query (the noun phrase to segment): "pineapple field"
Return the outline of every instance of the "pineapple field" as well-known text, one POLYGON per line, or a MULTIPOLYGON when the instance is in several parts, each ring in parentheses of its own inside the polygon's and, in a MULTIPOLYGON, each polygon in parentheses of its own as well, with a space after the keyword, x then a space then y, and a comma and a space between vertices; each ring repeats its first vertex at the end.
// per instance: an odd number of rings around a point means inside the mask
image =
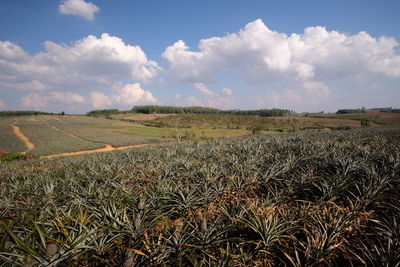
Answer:
POLYGON ((113 121, 104 119, 73 115, 68 116, 44 115, 39 116, 14 116, 0 117, 0 151, 12 153, 29 153, 30 156, 36 157, 83 151, 95 151, 107 147, 112 147, 116 148, 120 147, 147 144, 154 144, 163 140, 149 135, 142 135, 137 130, 142 126, 129 122, 113 121), (125 129, 129 129, 130 133, 120 132, 125 129))
POLYGON ((7 266, 361 266, 400 266, 400 132, 398 128, 382 127, 326 132, 316 132, 258 135, 192 142, 180 142, 144 148, 51 159, 35 159, 0 164, 0 266, 7 266))

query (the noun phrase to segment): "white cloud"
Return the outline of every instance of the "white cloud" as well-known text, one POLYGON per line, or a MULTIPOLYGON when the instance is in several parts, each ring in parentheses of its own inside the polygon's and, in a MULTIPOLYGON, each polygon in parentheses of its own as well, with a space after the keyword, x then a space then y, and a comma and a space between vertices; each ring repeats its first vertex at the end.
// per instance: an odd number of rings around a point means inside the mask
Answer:
POLYGON ((72 104, 81 104, 86 102, 85 98, 82 96, 76 93, 70 92, 51 92, 50 95, 51 99, 57 101, 61 103, 72 104))
POLYGON ((319 98, 327 97, 330 95, 330 91, 328 87, 324 83, 320 82, 312 81, 307 81, 302 84, 302 85, 311 96, 319 98))
POLYGON ((90 93, 90 98, 91 106, 94 108, 103 108, 112 104, 112 101, 110 97, 100 92, 98 92, 94 91, 90 93))
POLYGON ((36 80, 33 80, 29 82, 10 82, 0 81, 0 85, 3 87, 8 88, 12 88, 20 90, 42 90, 46 89, 46 85, 41 82, 36 80))
POLYGON ((73 15, 80 16, 88 20, 94 20, 95 13, 96 13, 100 10, 97 6, 90 2, 86 2, 85 0, 64 0, 59 6, 59 12, 62 14, 69 15, 73 15))
POLYGON ((259 19, 248 24, 239 32, 220 37, 216 37, 200 40, 199 51, 191 51, 187 45, 181 40, 166 48, 162 56, 169 61, 170 67, 168 72, 171 78, 178 82, 202 83, 212 81, 218 72, 225 70, 230 70, 237 73, 244 79, 251 82, 256 82, 296 77, 301 80, 308 80, 325 78, 334 78, 352 75, 375 73, 379 73, 385 76, 400 77, 400 57, 396 51, 398 44, 393 38, 385 37, 375 38, 364 32, 352 35, 327 30, 323 27, 309 27, 305 29, 303 34, 292 34, 291 36, 271 30, 259 19))
POLYGON ((70 46, 58 44, 51 42, 45 42, 45 52, 32 56, 24 52, 22 48, 10 42, 0 42, 0 85, 4 88, 25 90, 42 90, 46 89, 51 90, 87 90, 87 88, 98 90, 102 90, 113 87, 122 81, 131 80, 144 82, 148 82, 152 80, 157 76, 160 69, 156 62, 147 59, 146 55, 139 46, 132 46, 124 43, 122 39, 103 33, 100 38, 91 35, 77 42, 70 46))
POLYGON ((221 95, 224 96, 232 96, 233 94, 232 90, 228 88, 223 88, 221 91, 221 95))
POLYGON ((87 103, 84 97, 76 93, 70 92, 60 92, 54 91, 47 94, 42 93, 40 94, 36 93, 30 94, 21 98, 21 103, 24 108, 31 108, 41 110, 45 109, 51 104, 61 105, 68 104, 66 105, 79 104, 87 103))
POLYGON ((299 95, 296 91, 292 90, 286 90, 283 96, 284 99, 288 102, 292 104, 296 104, 301 103, 303 99, 301 95, 299 95))
POLYGON ((0 60, 9 60, 14 62, 18 62, 25 59, 28 55, 23 49, 9 41, 4 41, 6 42, 0 42, 0 60))
POLYGON ((202 83, 195 83, 194 86, 203 96, 202 98, 197 98, 193 96, 186 98, 185 103, 186 105, 205 106, 217 108, 225 108, 223 109, 230 108, 236 101, 234 97, 233 98, 233 93, 231 89, 227 88, 223 88, 219 93, 214 93, 209 89, 202 83))
POLYGON ((200 100, 193 96, 190 96, 186 98, 185 103, 188 106, 204 106, 204 103, 200 100))
POLYGON ((4 100, 0 99, 0 109, 4 109, 6 105, 4 100))
POLYGON ((203 83, 195 83, 194 85, 196 89, 204 95, 207 96, 213 96, 214 93, 207 88, 203 83))
POLYGON ((143 89, 139 83, 132 84, 127 84, 115 90, 115 94, 107 95, 101 92, 96 91, 90 92, 90 100, 92 107, 97 108, 103 108, 111 105, 115 103, 122 105, 147 104, 154 104, 158 102, 156 98, 152 94, 151 92, 143 89))
POLYGON ((25 108, 32 108, 38 110, 43 110, 47 105, 49 101, 49 98, 50 97, 37 94, 31 94, 27 96, 21 98, 22 106, 25 108))
POLYGON ((254 103, 257 108, 265 108, 269 109, 274 108, 280 108, 293 109, 294 106, 302 106, 304 103, 304 101, 308 101, 308 98, 303 98, 304 92, 298 92, 294 90, 284 90, 281 92, 272 91, 268 90, 263 94, 257 94, 251 97, 254 103))
POLYGON ((66 70, 69 75, 83 80, 86 76, 98 83, 105 82, 119 81, 122 79, 130 79, 147 82, 153 79, 157 76, 159 68, 156 62, 147 59, 146 55, 139 46, 133 46, 125 44, 122 39, 103 33, 100 38, 91 35, 77 42, 72 46, 61 45, 51 42, 45 42, 47 53, 37 55, 37 61, 42 62, 46 65, 57 68, 56 71, 66 70))
POLYGON ((141 86, 139 83, 127 84, 120 89, 119 89, 117 94, 113 95, 117 103, 125 105, 131 105, 140 103, 143 104, 152 104, 157 103, 157 101, 150 91, 147 91, 141 88, 141 86))

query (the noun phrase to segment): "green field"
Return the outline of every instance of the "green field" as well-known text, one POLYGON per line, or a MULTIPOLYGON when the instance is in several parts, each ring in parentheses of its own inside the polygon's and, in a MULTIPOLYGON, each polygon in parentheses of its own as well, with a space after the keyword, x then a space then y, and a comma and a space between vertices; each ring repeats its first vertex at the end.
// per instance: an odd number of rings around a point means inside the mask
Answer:
POLYGON ((30 150, 28 153, 35 156, 40 156, 87 150, 91 150, 101 148, 108 144, 116 147, 141 144, 156 143, 162 139, 148 135, 146 136, 135 134, 134 128, 142 126, 132 123, 111 121, 104 119, 93 118, 82 116, 66 116, 44 115, 42 116, 33 116, 5 117, 1 118, 1 129, 0 149, 9 152, 21 152, 27 149, 23 142, 12 132, 12 124, 18 126, 22 132, 34 145, 34 149, 30 150), (131 128, 131 132, 123 132, 121 129, 131 128))
POLYGON ((0 149, 11 152, 22 152, 26 150, 26 147, 25 147, 23 142, 18 138, 17 138, 13 132, 11 125, 12 124, 18 120, 13 117, 0 117, 0 149))
POLYGON ((400 134, 397 114, 380 115, 379 121, 385 126, 361 127, 362 118, 321 118, 298 116, 273 118, 226 114, 184 114, 168 116, 153 114, 139 116, 126 113, 112 119, 73 115, 50 115, 7 117, 0 118, 0 152, 24 152, 2 156, 0 165, 0 266, 361 266, 396 266, 400 264, 400 200, 400 134), (127 145, 157 144, 146 148, 131 148, 127 145), (33 149, 27 150, 26 140, 34 145, 33 149), (72 156, 65 152, 90 153, 72 156))
MULTIPOLYGON (((108 116, 111 118, 119 120, 132 121, 146 126, 162 128, 172 128, 193 129, 197 133, 196 129, 202 129, 206 132, 210 129, 217 129, 236 130, 241 129, 243 135, 251 134, 255 128, 259 132, 289 132, 313 129, 329 129, 334 130, 338 128, 345 127, 356 128, 360 127, 360 122, 355 120, 348 119, 340 120, 336 120, 326 117, 317 118, 313 117, 312 118, 300 116, 280 117, 265 117, 225 114, 178 114, 170 115, 162 114, 162 117, 157 117, 161 114, 138 114, 127 113, 108 116)), ((233 130, 231 136, 236 136, 233 130)), ((226 135, 229 131, 225 131, 226 135)))
POLYGON ((195 143, 185 142, 137 149, 45 160, 41 159, 0 164, 0 262, 2 266, 77 266, 362 266, 397 266, 400 262, 400 199, 400 133, 398 129, 368 128, 358 130, 312 133, 297 133, 240 137, 195 143))
MULTIPOLYGON (((68 115, 61 116, 53 115, 2 117, 0 127, 0 150, 8 152, 23 152, 27 150, 23 142, 12 132, 12 126, 13 122, 36 147, 32 150, 28 150, 29 155, 40 156, 97 149, 110 145, 117 147, 144 144, 151 144, 159 142, 192 140, 197 141, 260 134, 270 134, 286 132, 319 131, 327 131, 360 128, 363 120, 372 115, 353 114, 345 115, 320 114, 307 116, 271 117, 263 117, 243 115, 221 114, 147 114, 121 113, 115 115, 99 117, 68 115)), ((380 124, 393 125, 400 120, 394 115, 374 115, 373 118, 380 117, 380 124)))

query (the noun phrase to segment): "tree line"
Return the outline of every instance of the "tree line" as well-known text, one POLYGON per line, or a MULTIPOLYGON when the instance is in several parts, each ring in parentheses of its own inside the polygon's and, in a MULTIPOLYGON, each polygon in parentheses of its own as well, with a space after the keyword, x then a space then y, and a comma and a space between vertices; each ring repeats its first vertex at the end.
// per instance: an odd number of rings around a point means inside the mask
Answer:
POLYGON ((38 111, 20 110, 10 110, 6 111, 0 111, 0 116, 24 116, 41 115, 54 115, 54 113, 51 113, 39 111, 38 111))
POLYGON ((130 112, 135 113, 150 114, 154 113, 163 114, 221 114, 244 115, 253 115, 265 117, 275 117, 286 116, 295 114, 293 111, 285 109, 270 109, 248 110, 222 110, 214 108, 197 106, 187 107, 168 106, 150 105, 146 105, 142 106, 135 106, 129 111, 120 111, 117 109, 110 109, 94 110, 87 113, 86 115, 91 116, 96 116, 117 114, 130 112))
POLYGON ((400 109, 392 108, 393 107, 375 108, 367 109, 364 107, 360 108, 354 109, 341 109, 337 110, 336 114, 351 114, 358 113, 375 112, 379 112, 396 113, 400 113, 400 109))
POLYGON ((149 105, 144 106, 136 106, 132 108, 132 111, 137 113, 152 114, 150 113, 173 114, 221 114, 244 115, 253 115, 267 117, 271 117, 286 116, 295 114, 293 111, 285 109, 269 109, 247 110, 222 110, 214 108, 205 107, 197 106, 187 107, 165 106, 149 105))

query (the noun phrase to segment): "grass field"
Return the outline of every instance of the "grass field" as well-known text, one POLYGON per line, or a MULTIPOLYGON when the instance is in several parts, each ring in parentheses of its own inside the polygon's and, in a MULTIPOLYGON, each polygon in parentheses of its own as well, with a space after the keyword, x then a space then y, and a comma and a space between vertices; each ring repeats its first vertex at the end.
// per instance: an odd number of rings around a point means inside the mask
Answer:
POLYGON ((95 266, 398 266, 400 262, 400 133, 399 129, 371 128, 357 130, 313 133, 297 133, 251 136, 216 140, 196 143, 184 142, 154 147, 45 160, 34 160, 0 164, 0 265, 8 266, 95 266))

